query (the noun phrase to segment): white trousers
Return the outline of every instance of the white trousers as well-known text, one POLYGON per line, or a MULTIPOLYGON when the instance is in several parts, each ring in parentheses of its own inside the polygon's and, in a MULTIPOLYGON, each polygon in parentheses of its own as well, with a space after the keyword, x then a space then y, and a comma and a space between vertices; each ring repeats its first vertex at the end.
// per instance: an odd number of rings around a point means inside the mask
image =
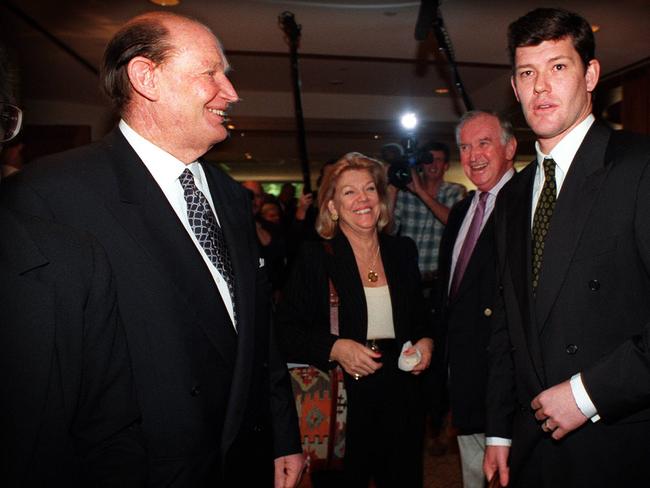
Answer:
POLYGON ((485 434, 460 435, 456 436, 460 453, 463 484, 463 488, 484 488, 486 481, 483 471, 483 461, 485 450, 485 434))

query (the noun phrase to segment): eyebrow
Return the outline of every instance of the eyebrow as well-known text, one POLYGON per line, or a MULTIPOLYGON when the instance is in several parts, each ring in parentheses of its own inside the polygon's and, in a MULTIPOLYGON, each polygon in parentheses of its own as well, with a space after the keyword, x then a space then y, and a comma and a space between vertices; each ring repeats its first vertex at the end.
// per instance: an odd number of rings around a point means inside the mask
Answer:
MULTIPOLYGON (((556 62, 560 60, 571 60, 570 56, 564 55, 560 55, 553 57, 543 62, 543 64, 555 63, 556 62)), ((517 70, 525 68, 530 68, 534 66, 535 65, 531 63, 527 63, 527 64, 516 65, 515 68, 517 70)))

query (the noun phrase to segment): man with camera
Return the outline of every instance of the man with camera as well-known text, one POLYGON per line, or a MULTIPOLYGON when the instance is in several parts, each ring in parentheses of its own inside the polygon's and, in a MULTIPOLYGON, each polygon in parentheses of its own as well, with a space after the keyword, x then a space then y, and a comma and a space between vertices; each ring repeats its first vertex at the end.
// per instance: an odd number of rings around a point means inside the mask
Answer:
POLYGON ((434 289, 437 276, 438 252, 441 238, 451 207, 465 196, 465 187, 444 181, 444 175, 449 167, 449 147, 445 144, 437 142, 430 142, 420 149, 415 169, 411 171, 412 181, 399 191, 395 186, 395 199, 394 214, 395 222, 394 233, 411 237, 415 242, 418 250, 420 270, 425 290, 431 296, 435 296, 434 289), (432 157, 422 157, 423 153, 432 157))

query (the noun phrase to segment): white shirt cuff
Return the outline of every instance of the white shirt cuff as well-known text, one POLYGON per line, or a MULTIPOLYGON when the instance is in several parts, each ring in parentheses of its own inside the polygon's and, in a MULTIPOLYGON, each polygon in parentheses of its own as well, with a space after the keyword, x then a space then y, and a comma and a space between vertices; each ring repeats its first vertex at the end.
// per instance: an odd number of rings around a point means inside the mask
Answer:
POLYGON ((486 437, 486 445, 491 446, 503 446, 510 447, 512 443, 512 440, 510 439, 498 437, 486 437))
POLYGON ((600 417, 595 406, 591 400, 583 384, 580 372, 571 377, 570 384, 573 396, 579 410, 594 423, 600 420, 600 417))

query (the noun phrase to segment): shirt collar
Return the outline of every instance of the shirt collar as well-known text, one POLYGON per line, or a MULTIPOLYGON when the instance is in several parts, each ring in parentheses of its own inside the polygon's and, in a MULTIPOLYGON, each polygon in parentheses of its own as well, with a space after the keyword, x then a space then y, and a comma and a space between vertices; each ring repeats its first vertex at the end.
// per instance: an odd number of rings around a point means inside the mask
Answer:
MULTIPOLYGON (((510 169, 504 173, 499 181, 489 190, 486 192, 493 196, 496 196, 502 187, 511 179, 515 172, 513 168, 510 169)), ((475 193, 480 194, 480 190, 475 193)))
POLYGON ((119 129, 145 165, 156 181, 163 188, 174 183, 185 169, 189 168, 196 178, 201 178, 198 161, 192 163, 187 165, 151 142, 139 134, 134 130, 122 119, 119 123, 119 129))
POLYGON ((540 168, 542 168, 543 160, 551 157, 563 172, 563 174, 567 174, 570 166, 583 140, 591 126, 595 120, 594 114, 589 114, 584 120, 570 131, 566 136, 562 138, 556 146, 551 150, 550 154, 545 154, 541 151, 540 146, 538 141, 534 142, 537 156, 537 161, 540 168))

